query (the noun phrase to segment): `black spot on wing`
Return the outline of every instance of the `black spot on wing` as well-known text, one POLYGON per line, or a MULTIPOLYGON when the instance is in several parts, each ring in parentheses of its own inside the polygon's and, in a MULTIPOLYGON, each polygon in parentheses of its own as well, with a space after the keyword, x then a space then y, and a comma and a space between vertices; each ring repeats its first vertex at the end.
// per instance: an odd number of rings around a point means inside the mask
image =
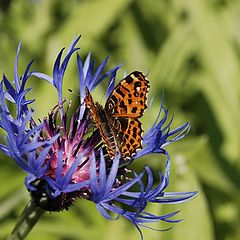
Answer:
POLYGON ((113 101, 116 105, 118 101, 115 95, 112 95, 111 98, 112 102, 113 101))
POLYGON ((133 82, 133 78, 129 76, 128 75, 125 79, 128 84, 132 83, 133 82))
POLYGON ((132 144, 135 142, 134 139, 131 138, 130 141, 131 145, 132 144))
POLYGON ((137 111, 137 107, 133 107, 131 111, 132 113, 136 113, 137 111))
POLYGON ((141 87, 141 83, 142 82, 138 81, 134 83, 134 88, 136 91, 137 87, 141 87))
POLYGON ((124 102, 123 100, 122 100, 119 105, 119 106, 121 109, 121 113, 123 114, 127 112, 127 107, 124 102))
POLYGON ((118 88, 117 87, 116 92, 124 98, 125 96, 125 94, 120 90, 122 89, 118 88))

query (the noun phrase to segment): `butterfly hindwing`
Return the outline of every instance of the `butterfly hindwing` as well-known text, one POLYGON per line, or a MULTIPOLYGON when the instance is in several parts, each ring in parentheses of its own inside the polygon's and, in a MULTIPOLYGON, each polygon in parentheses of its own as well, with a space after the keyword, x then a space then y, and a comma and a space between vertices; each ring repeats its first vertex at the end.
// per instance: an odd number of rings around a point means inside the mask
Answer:
POLYGON ((135 154, 138 149, 141 149, 142 145, 141 144, 142 140, 142 136, 141 136, 143 131, 141 126, 141 122, 137 119, 125 118, 116 118, 114 122, 114 126, 116 130, 116 136, 120 144, 120 150, 123 159, 129 159, 135 154))

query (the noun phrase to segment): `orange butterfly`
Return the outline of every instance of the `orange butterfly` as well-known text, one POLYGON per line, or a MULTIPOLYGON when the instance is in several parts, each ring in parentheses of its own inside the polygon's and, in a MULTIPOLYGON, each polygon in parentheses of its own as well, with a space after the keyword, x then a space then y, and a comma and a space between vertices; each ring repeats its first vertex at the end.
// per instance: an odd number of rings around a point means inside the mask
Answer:
POLYGON ((138 149, 142 148, 142 131, 141 123, 138 119, 143 115, 144 111, 147 107, 146 100, 147 102, 147 95, 149 87, 149 82, 141 72, 135 71, 123 79, 114 89, 107 100, 104 108, 99 103, 95 103, 87 87, 86 92, 85 104, 91 111, 93 119, 100 133, 102 140, 105 145, 108 154, 110 158, 114 158, 116 153, 119 152, 122 159, 128 160, 132 158, 138 149))

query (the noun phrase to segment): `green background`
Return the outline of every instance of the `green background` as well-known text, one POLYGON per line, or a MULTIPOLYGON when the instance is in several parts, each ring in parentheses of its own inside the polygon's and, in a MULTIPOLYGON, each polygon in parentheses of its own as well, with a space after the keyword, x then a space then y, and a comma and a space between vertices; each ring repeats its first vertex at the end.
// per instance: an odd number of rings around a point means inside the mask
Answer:
MULTIPOLYGON (((146 240, 158 239, 185 240, 235 240, 240 239, 240 153, 240 110, 240 1, 236 0, 109 0, 82 1, 78 0, 63 1, 43 0, 22 1, 18 0, 6 1, 1 0, 0 7, 0 74, 4 73, 12 81, 15 54, 18 42, 22 41, 19 69, 21 75, 27 63, 34 58, 33 69, 51 75, 54 61, 59 50, 64 46, 68 47, 74 36, 81 34, 82 38, 79 44, 81 48, 80 53, 83 59, 90 50, 99 64, 107 55, 111 56, 108 69, 122 62, 123 67, 118 75, 118 79, 122 78, 124 71, 129 72, 138 70, 148 74, 151 86, 150 97, 155 95, 154 104, 146 113, 143 119, 144 128, 148 129, 149 117, 153 123, 164 91, 166 105, 174 116, 173 128, 189 120, 192 127, 190 134, 183 140, 166 147, 172 156, 171 175, 168 191, 199 191, 199 195, 192 202, 171 206, 151 205, 148 210, 161 214, 176 210, 183 210, 177 215, 185 221, 173 225, 160 223, 153 226, 162 229, 173 226, 172 230, 165 232, 159 232, 143 229, 146 240)), ((78 200, 69 211, 45 214, 26 239, 85 239, 139 239, 138 232, 129 222, 122 218, 113 222, 105 220, 90 201, 78 200)), ((5 239, 12 229, 20 213, 30 198, 23 184, 25 175, 11 159, 0 155, 0 239, 5 239)), ((44 81, 33 78, 29 81, 33 89, 30 95, 37 99, 33 106, 36 111, 35 119, 44 117, 56 103, 56 95, 52 88, 44 81)), ((75 57, 74 55, 66 73, 64 88, 64 94, 67 99, 77 100, 76 96, 68 92, 68 87, 78 92, 78 81, 75 57)), ((140 172, 146 162, 157 172, 164 161, 161 156, 141 158, 133 167, 140 172)), ((95 98, 104 103, 105 83, 95 90, 95 98)))

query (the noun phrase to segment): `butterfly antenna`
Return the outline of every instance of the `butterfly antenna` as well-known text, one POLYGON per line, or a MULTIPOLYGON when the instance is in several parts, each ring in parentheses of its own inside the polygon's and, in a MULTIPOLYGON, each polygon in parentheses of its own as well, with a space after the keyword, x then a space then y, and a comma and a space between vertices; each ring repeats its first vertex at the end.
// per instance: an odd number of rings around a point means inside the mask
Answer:
POLYGON ((151 72, 149 68, 145 76, 145 77, 149 77, 148 76, 151 72))

